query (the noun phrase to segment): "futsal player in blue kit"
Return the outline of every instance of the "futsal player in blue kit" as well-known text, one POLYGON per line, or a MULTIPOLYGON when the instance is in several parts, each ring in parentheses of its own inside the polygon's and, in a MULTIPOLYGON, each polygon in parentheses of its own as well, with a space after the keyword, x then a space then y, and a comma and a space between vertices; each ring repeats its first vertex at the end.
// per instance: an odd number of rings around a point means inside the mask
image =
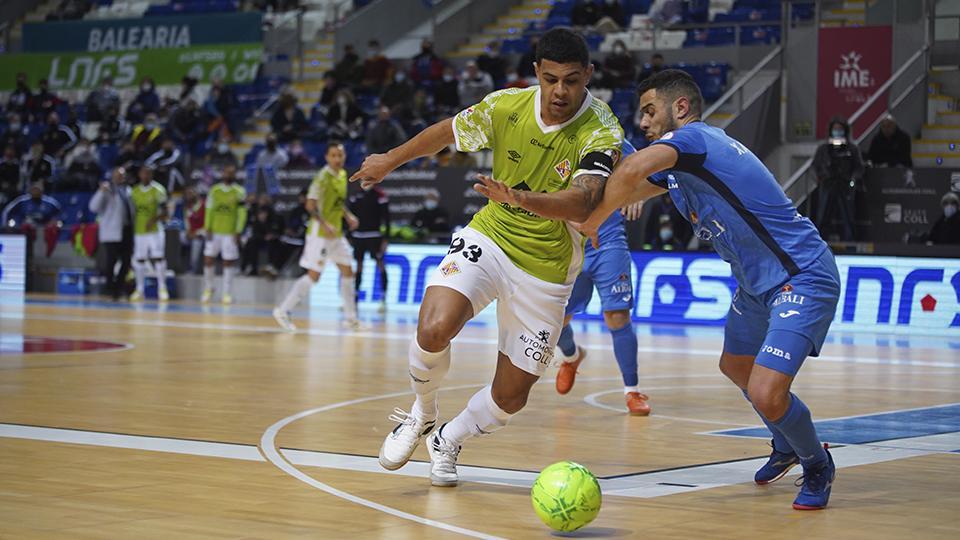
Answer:
MULTIPOLYGON (((632 262, 626 239, 624 213, 614 212, 599 228, 600 245, 597 249, 588 244, 585 248, 583 267, 575 283, 566 308, 566 315, 558 343, 561 352, 560 367, 556 380, 556 388, 559 394, 567 394, 573 387, 578 367, 586 357, 586 350, 575 344, 573 331, 569 323, 575 313, 583 312, 589 303, 595 287, 600 297, 604 320, 612 337, 614 352, 624 383, 624 395, 629 414, 637 416, 648 416, 651 409, 647 402, 648 396, 640 392, 637 361, 637 340, 631 321, 631 315, 634 299, 631 277, 632 262)), ((636 152, 634 147, 625 140, 621 149, 624 157, 636 152)), ((636 208, 622 210, 629 216, 631 211, 639 214, 639 203, 636 208)))
MULTIPOLYGON (((753 153, 720 129, 706 125, 700 118, 703 106, 702 94, 691 76, 679 70, 663 70, 639 84, 641 124, 650 145, 623 160, 606 182, 603 197, 591 215, 579 228, 597 248, 597 230, 616 209, 669 192, 678 210, 691 222, 698 237, 711 242, 720 257, 729 263, 738 285, 727 317, 720 369, 741 390, 773 435, 773 451, 767 463, 756 472, 755 483, 764 484, 777 480, 799 462, 803 468, 802 486, 792 505, 797 510, 817 510, 827 506, 836 470, 832 457, 819 440, 808 408, 789 388, 807 356, 818 356, 836 309, 840 287, 835 258, 810 220, 799 214, 771 173, 753 153)), ((487 185, 488 197, 501 202, 518 200, 504 184, 487 185)))

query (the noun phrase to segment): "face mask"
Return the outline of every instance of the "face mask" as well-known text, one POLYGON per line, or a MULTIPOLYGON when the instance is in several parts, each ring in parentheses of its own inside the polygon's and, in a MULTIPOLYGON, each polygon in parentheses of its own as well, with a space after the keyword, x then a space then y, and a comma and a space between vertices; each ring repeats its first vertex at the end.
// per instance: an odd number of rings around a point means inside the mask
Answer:
POLYGON ((303 152, 303 148, 298 146, 293 146, 290 150, 291 154, 296 155, 301 155, 303 152))
POLYGON ((626 50, 622 47, 617 47, 613 49, 613 53, 618 55, 622 55, 625 51, 626 50))
POLYGON ((834 138, 844 138, 845 134, 843 130, 839 129, 835 129, 831 131, 831 136, 834 138))
POLYGON ((380 53, 379 50, 373 49, 375 50, 371 50, 367 53, 370 58, 374 58, 378 57, 380 53))
POLYGON ((450 82, 453 81, 454 77, 451 75, 447 74, 443 76, 443 80, 446 82, 450 82))
POLYGON ((337 103, 342 106, 343 106, 347 105, 348 101, 347 98, 343 97, 339 97, 338 99, 337 97, 337 103))
POLYGON ((141 86, 141 91, 145 93, 151 91, 152 89, 153 88, 149 85, 145 85, 147 84, 141 86))
POLYGON ((396 74, 395 79, 398 82, 402 82, 404 81, 406 77, 404 73, 402 72, 400 72, 396 74))
POLYGON ((21 124, 17 123, 10 123, 9 126, 9 130, 12 132, 17 132, 22 128, 21 124))
POLYGON ((276 143, 267 143, 267 145, 266 146, 268 150, 272 152, 276 150, 276 143))
POLYGON ((151 122, 150 123, 146 123, 145 126, 146 129, 151 131, 156 128, 156 124, 151 122))
POLYGON ((943 207, 944 216, 947 218, 951 218, 956 214, 958 209, 957 205, 951 205, 947 205, 943 207))
POLYGON ((673 235, 672 229, 666 228, 662 228, 659 232, 660 239, 664 242, 668 242, 672 239, 673 235))
POLYGON ((223 154, 228 152, 229 150, 229 145, 224 143, 222 143, 218 145, 218 149, 219 153, 223 154))
POLYGON ((430 201, 429 199, 424 201, 424 208, 428 210, 432 210, 436 208, 437 208, 438 204, 437 201, 431 200, 430 201))

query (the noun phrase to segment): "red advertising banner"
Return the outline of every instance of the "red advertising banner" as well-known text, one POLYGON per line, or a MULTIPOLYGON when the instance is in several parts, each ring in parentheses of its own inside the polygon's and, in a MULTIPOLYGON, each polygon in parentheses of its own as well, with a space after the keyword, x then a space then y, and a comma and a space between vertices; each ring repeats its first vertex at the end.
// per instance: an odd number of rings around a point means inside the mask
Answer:
MULTIPOLYGON (((817 106, 816 136, 826 137, 829 120, 838 115, 848 119, 865 103, 874 92, 888 80, 892 72, 892 26, 871 26, 847 28, 823 28, 819 30, 818 49, 817 106)), ((856 122, 854 134, 858 134, 867 127, 886 110, 888 99, 885 92, 856 122)))

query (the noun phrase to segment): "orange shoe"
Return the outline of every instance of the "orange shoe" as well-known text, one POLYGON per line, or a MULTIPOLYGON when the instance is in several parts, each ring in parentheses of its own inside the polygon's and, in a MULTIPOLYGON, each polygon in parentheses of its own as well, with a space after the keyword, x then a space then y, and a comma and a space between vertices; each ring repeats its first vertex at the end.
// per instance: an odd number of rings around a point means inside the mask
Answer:
POLYGON ((647 401, 650 398, 646 395, 638 392, 630 392, 625 394, 626 403, 630 415, 637 416, 647 416, 651 413, 651 408, 647 401))
POLYGON ((577 356, 575 360, 561 363, 556 380, 556 389, 559 394, 564 395, 570 392, 574 384, 578 367, 586 357, 586 350, 577 345, 577 356))

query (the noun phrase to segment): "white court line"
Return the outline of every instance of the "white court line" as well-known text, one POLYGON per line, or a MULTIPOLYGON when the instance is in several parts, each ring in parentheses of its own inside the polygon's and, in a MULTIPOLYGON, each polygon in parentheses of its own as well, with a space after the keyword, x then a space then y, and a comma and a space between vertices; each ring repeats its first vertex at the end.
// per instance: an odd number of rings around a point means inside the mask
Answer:
MULTIPOLYGON (((623 407, 617 407, 605 404, 597 400, 601 396, 616 393, 622 393, 622 389, 612 389, 593 393, 586 396, 582 399, 588 404, 598 408, 614 411, 620 413, 624 413, 629 412, 623 407)), ((728 422, 663 415, 658 413, 652 413, 649 417, 653 418, 707 424, 727 426, 750 427, 755 427, 749 424, 742 424, 734 422, 728 422)), ((724 385, 693 385, 673 386, 645 387, 643 391, 656 391, 686 389, 733 389, 732 383, 724 385)), ((645 380, 653 377, 644 377, 645 380)))
MULTIPOLYGON (((158 320, 99 318, 46 315, 31 315, 25 320, 40 320, 104 324, 121 324, 143 326, 196 329, 270 333, 291 335, 273 324, 268 326, 189 322, 158 320)), ((867 357, 847 357, 822 355, 809 361, 831 363, 920 367, 932 367, 960 369, 960 363, 949 361, 933 361, 891 358, 867 357)), ((347 336, 409 341, 412 334, 408 333, 368 332, 358 332, 347 334, 340 330, 325 330, 317 328, 308 328, 301 330, 297 330, 295 334, 302 334, 342 338, 347 336)), ((645 353, 678 354, 719 358, 720 349, 699 349, 678 347, 638 346, 638 352, 645 353)), ((464 343, 490 345, 496 345, 499 341, 489 338, 474 338, 459 336, 454 339, 454 343, 464 343)), ((590 343, 590 349, 613 351, 612 345, 590 343)), ((0 314, 0 318, 22 318, 0 314)))

